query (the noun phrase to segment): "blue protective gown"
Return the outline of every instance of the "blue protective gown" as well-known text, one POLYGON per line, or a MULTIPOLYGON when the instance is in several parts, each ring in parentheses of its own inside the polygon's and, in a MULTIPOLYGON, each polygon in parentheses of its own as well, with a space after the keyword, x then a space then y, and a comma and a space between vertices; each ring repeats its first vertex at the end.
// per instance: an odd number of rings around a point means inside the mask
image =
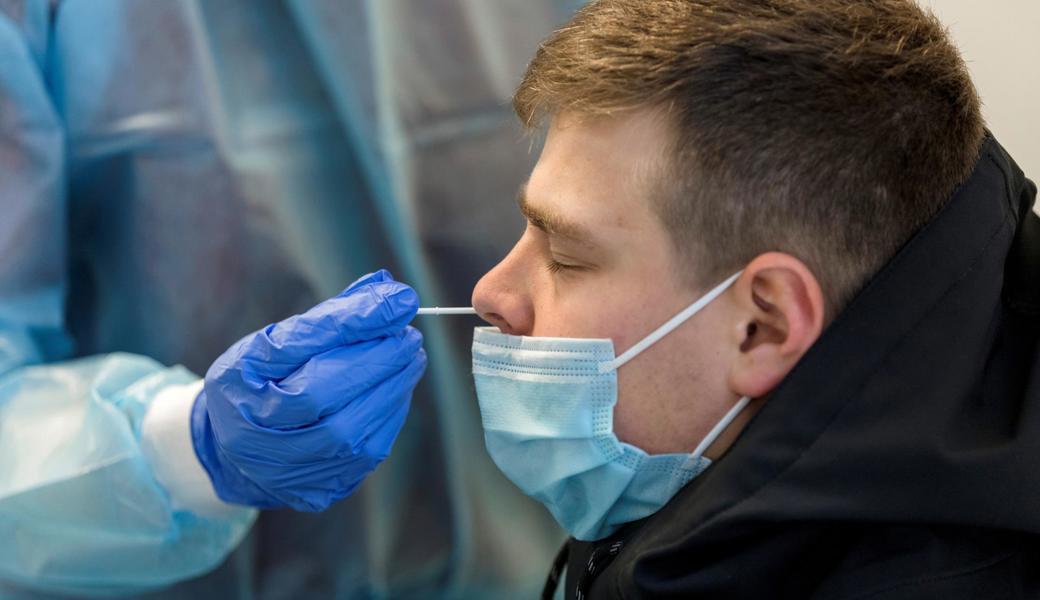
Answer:
POLYGON ((211 0, 0 0, 0 541, 0 598, 54 597, 58 592, 150 598, 499 597, 534 595, 561 535, 543 510, 506 483, 486 456, 469 377, 468 340, 472 319, 416 321, 426 336, 430 367, 393 454, 355 494, 321 515, 236 509, 221 517, 204 517, 173 507, 140 449, 141 419, 153 398, 171 386, 191 383, 237 337, 331 297, 357 276, 384 266, 416 287, 426 304, 466 304, 475 280, 503 254, 523 226, 509 200, 531 166, 530 142, 519 133, 507 101, 538 41, 569 15, 573 3, 560 0, 211 0))

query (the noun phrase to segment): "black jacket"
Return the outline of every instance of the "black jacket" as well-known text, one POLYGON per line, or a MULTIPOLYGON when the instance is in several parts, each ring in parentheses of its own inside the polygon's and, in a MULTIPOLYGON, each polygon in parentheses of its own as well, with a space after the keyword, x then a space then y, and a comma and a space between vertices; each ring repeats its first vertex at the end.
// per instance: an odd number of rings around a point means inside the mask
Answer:
POLYGON ((813 599, 1040 598, 1040 222, 1031 210, 1036 190, 993 138, 987 138, 974 173, 933 221, 920 231, 842 312, 768 400, 727 454, 656 514, 599 543, 571 542, 565 596, 597 598, 809 598, 813 599))

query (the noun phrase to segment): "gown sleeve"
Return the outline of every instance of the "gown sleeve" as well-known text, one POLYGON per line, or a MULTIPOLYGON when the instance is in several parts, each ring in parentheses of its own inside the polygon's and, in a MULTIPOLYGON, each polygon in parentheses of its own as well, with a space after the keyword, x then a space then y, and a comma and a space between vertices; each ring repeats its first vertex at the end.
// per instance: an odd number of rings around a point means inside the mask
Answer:
POLYGON ((0 540, 0 581, 32 589, 88 595, 131 594, 157 588, 207 572, 219 565, 250 529, 257 511, 220 502, 193 452, 188 416, 201 380, 183 367, 167 367, 147 357, 120 353, 70 360, 71 345, 64 321, 66 294, 65 132, 49 91, 55 83, 45 77, 49 2, 27 2, 5 12, 0 6, 0 540))

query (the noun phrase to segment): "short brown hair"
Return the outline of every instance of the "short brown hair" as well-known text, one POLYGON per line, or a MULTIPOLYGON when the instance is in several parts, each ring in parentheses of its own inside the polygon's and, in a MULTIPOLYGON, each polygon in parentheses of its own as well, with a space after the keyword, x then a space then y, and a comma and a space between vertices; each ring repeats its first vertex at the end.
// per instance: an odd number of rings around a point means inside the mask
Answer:
POLYGON ((535 128, 545 116, 564 111, 587 116, 614 115, 642 107, 661 108, 676 125, 659 186, 655 186, 656 208, 700 286, 711 285, 764 251, 783 251, 802 259, 821 282, 830 312, 838 311, 899 248, 940 209, 974 167, 985 132, 979 100, 963 61, 939 20, 910 0, 593 0, 541 45, 515 95, 514 108, 526 126, 535 128))

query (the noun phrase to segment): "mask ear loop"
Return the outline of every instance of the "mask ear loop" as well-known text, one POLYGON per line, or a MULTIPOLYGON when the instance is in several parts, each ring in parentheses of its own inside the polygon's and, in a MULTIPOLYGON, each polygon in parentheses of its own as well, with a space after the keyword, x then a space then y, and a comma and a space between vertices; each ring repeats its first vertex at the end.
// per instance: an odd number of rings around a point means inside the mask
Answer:
POLYGON ((613 360, 599 363, 598 368, 598 373, 606 373, 618 369, 637 355, 672 331, 694 315, 728 289, 731 284, 743 273, 742 269, 728 278, 681 312, 677 314, 613 360))
POLYGON ((703 455, 704 451, 709 447, 745 408, 750 403, 750 397, 744 395, 727 413, 709 432, 690 455, 690 460, 695 460, 703 455))

